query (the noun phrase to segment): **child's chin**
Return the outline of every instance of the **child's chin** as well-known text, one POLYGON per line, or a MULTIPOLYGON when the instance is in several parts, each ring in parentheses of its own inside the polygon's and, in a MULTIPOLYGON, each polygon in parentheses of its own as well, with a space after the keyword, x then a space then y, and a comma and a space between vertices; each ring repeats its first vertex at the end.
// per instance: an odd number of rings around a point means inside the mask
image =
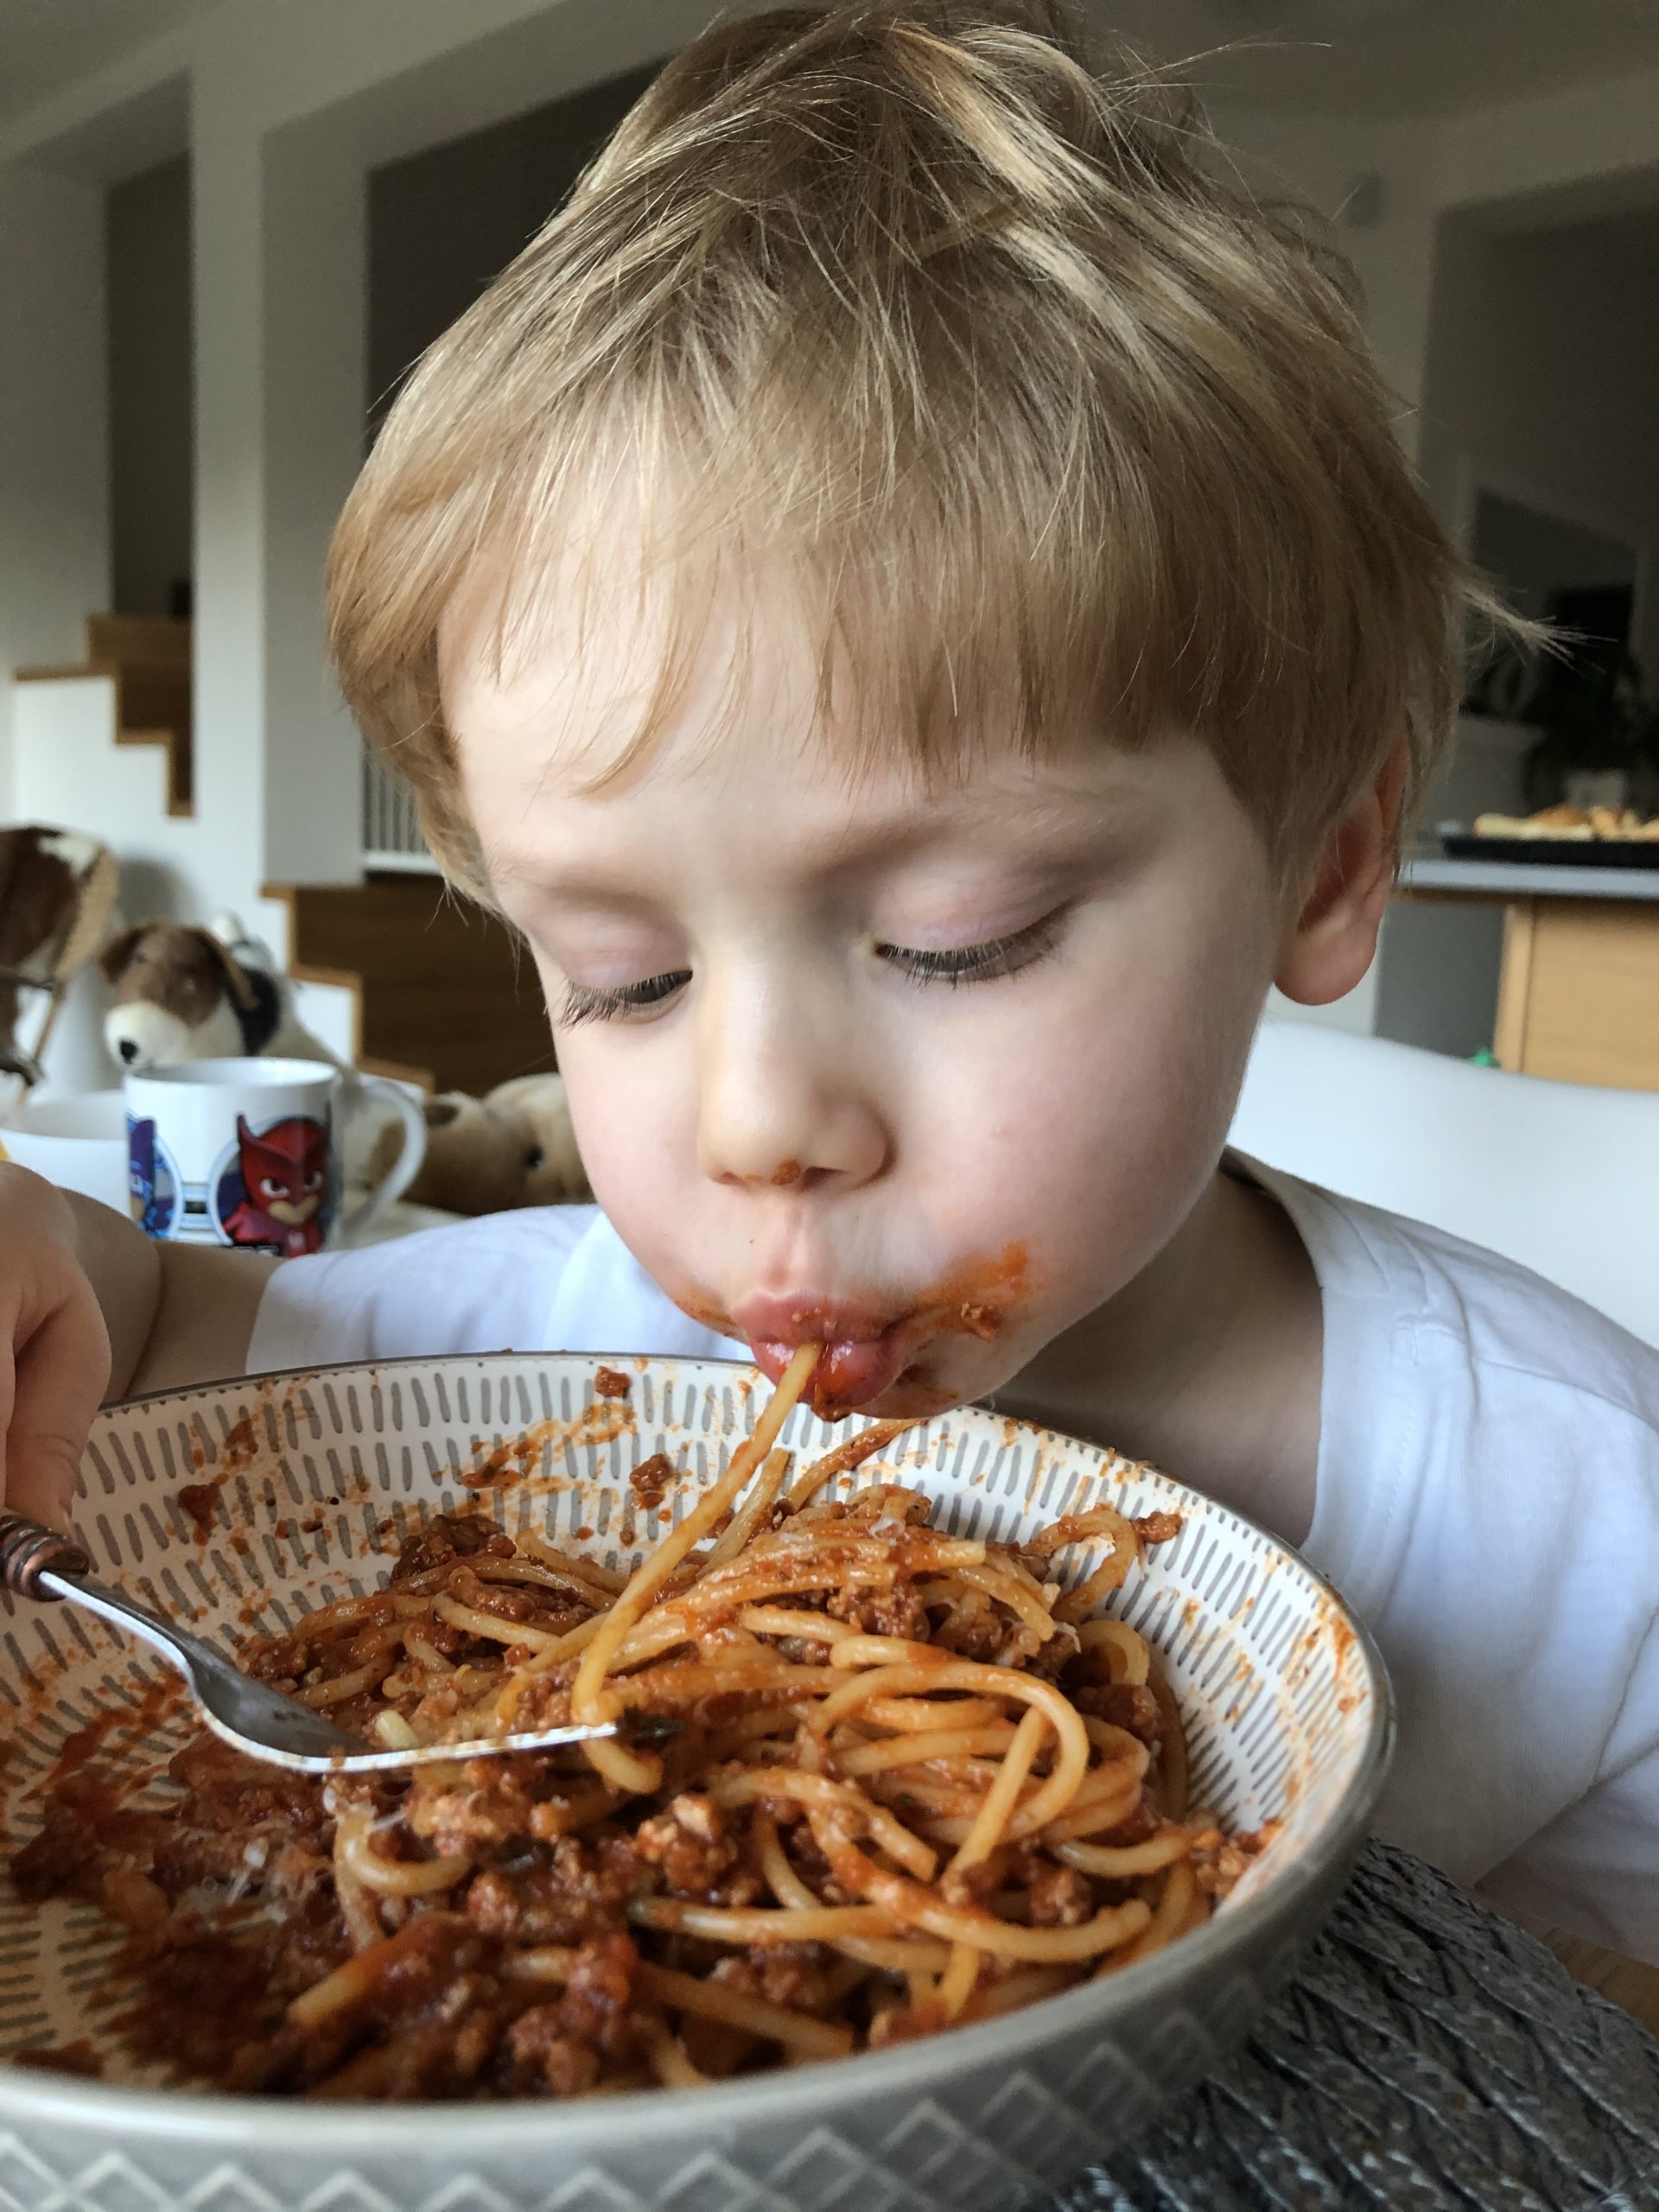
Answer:
POLYGON ((893 1386, 873 1401, 855 1409, 861 1415, 887 1420, 897 1419, 917 1420, 944 1413, 966 1402, 969 1393, 945 1382, 918 1365, 905 1370, 893 1386))

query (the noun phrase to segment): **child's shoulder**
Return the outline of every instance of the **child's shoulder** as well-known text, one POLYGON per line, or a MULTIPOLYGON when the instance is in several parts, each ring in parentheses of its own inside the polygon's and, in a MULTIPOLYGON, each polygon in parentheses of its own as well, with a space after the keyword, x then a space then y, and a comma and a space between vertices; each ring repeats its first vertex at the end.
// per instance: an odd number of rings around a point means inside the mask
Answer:
POLYGON ((1659 1957, 1659 1881, 1649 1851, 1633 1874, 1618 1839, 1653 1833, 1659 1808, 1659 1353, 1605 1316, 1516 1262, 1421 1224, 1278 1176, 1263 1175, 1302 1234, 1321 1283, 1325 1351, 1316 1511, 1303 1548, 1356 1605, 1389 1664, 1400 1719, 1399 1751, 1378 1818, 1381 1832, 1505 1903, 1640 1956, 1659 1957))
POLYGON ((274 1271, 261 1302, 248 1359, 252 1372, 396 1357, 548 1347, 551 1304, 574 1257, 600 1217, 593 1206, 548 1206, 477 1217, 370 1244, 290 1261, 274 1271))
MULTIPOLYGON (((1424 1390, 1475 1394, 1490 1414, 1516 1402, 1558 1404, 1560 1417, 1595 1428, 1632 1424, 1659 1439, 1659 1351, 1589 1303, 1512 1259, 1425 1223, 1268 1171, 1253 1170, 1286 1207, 1306 1246, 1319 1281, 1326 1325, 1327 1362, 1366 1340, 1373 1351, 1386 1339, 1397 1362, 1407 1358, 1424 1390)), ((1379 1378, 1374 1358, 1355 1357, 1354 1382, 1369 1387, 1379 1378)))

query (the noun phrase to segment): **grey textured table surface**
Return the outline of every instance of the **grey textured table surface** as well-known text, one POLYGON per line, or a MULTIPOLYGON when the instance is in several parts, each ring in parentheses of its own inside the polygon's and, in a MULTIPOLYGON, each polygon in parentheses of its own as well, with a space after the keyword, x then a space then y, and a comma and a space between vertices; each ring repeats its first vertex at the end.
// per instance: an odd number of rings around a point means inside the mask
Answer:
POLYGON ((1236 2060, 1179 2104, 1148 2134, 1047 2207, 1047 2212, 1656 2212, 1659 2206, 1659 2044, 1625 2014, 1575 1984, 1546 1948, 1410 1857, 1371 1845, 1324 1937, 1236 2060))

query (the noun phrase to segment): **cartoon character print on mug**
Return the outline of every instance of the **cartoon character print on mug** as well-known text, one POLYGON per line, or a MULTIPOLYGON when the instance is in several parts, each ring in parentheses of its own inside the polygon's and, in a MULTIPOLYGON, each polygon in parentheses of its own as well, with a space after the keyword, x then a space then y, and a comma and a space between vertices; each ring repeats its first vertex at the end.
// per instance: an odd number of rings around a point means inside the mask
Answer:
POLYGON ((147 1236, 164 1239, 171 1235, 179 1213, 180 1179, 169 1153, 159 1139, 153 1117, 127 1116, 130 1198, 133 1217, 147 1236))
POLYGON ((407 1186, 420 1165, 426 1132, 419 1108, 398 1086, 314 1062, 262 1058, 193 1061, 128 1077, 125 1086, 132 1212, 150 1237, 258 1250, 292 1259, 360 1235, 407 1186), (372 1096, 386 1099, 404 1125, 404 1147, 365 1197, 340 1218, 341 1179, 336 1123, 342 1108, 346 1117, 372 1096))
POLYGON ((329 1120, 286 1115, 257 1131, 238 1115, 234 1148, 219 1162, 209 1194, 209 1212, 224 1242, 277 1252, 284 1257, 301 1256, 321 1249, 339 1205, 332 1159, 329 1120))

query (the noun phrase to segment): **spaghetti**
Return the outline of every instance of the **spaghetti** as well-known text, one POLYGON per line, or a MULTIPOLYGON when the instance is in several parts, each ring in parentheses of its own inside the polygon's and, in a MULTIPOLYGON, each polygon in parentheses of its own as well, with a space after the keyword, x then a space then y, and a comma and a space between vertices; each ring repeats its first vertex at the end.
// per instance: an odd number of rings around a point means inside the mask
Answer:
POLYGON ((838 1498, 819 1494, 849 1464, 847 1448, 796 1480, 776 1437, 813 1372, 806 1347, 719 1479, 630 1578, 501 1528, 480 1512, 437 1516, 406 1545, 384 1592, 322 1608, 245 1655, 249 1670, 384 1745, 431 1744, 634 1712, 676 1716, 683 1727, 661 1751, 608 1740, 567 1750, 426 1765, 404 1776, 317 1781, 252 1764, 202 1734, 171 1763, 180 1800, 160 1813, 129 1805, 88 1770, 63 1777, 13 1872, 24 1896, 89 1898, 124 1929, 123 1964, 140 1991, 124 2031, 140 2051, 232 2090, 358 2099, 486 2098, 677 2086, 844 2054, 995 2015, 1143 1957, 1204 1918, 1256 1847, 1187 1808, 1180 1722, 1154 1653, 1126 1624, 1084 1617, 1178 1521, 1094 1507, 1015 1547, 956 1538, 931 1525, 925 1497, 880 1478, 838 1498), (1070 1594, 1052 1578, 1053 1556, 1079 1541, 1105 1546, 1105 1565, 1070 1594))

